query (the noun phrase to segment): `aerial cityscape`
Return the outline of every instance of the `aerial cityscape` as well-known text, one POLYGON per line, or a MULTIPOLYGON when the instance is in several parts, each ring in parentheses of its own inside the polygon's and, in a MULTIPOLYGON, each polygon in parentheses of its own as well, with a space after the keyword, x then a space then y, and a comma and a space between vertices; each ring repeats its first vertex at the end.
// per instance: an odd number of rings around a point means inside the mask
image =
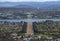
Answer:
POLYGON ((60 1, 58 0, 41 0, 43 1, 39 0, 1 0, 0 3, 0 41, 60 41, 60 1))

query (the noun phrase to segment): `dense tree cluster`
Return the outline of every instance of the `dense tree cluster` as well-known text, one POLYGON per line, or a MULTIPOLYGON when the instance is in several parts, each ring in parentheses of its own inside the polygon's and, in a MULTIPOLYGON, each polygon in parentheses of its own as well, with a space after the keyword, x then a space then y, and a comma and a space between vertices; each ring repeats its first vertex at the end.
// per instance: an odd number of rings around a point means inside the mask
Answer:
POLYGON ((43 36, 44 38, 44 35, 46 39, 47 37, 51 37, 55 38, 60 37, 60 22, 56 22, 48 20, 49 21, 41 22, 34 22, 33 25, 34 30, 35 34, 39 36, 43 36))

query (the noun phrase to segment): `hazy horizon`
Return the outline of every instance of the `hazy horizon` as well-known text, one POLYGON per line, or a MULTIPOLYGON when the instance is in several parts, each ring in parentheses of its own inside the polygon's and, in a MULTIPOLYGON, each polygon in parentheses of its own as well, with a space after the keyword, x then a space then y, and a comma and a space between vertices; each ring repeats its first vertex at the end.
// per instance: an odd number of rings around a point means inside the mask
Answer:
POLYGON ((0 0, 0 2, 47 2, 56 1, 60 1, 60 0, 0 0))

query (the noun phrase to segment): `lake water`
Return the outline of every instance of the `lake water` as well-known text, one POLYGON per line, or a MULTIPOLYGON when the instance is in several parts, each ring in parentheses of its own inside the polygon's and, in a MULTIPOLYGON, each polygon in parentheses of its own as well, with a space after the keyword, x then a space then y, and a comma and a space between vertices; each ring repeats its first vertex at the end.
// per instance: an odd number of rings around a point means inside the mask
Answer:
POLYGON ((3 20, 5 19, 1 20, 0 18, 0 21, 4 21, 13 22, 22 22, 20 21, 27 22, 40 22, 48 20, 56 21, 60 21, 60 19, 24 19, 16 20, 18 19, 10 20, 7 19, 3 20))

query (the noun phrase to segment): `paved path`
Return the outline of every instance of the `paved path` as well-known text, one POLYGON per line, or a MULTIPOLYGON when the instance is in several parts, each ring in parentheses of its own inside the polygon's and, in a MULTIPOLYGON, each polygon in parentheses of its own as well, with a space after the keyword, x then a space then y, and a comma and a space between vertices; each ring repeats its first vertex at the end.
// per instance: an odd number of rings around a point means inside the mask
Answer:
POLYGON ((33 26, 32 22, 28 22, 27 25, 27 34, 29 35, 33 35, 33 26))

